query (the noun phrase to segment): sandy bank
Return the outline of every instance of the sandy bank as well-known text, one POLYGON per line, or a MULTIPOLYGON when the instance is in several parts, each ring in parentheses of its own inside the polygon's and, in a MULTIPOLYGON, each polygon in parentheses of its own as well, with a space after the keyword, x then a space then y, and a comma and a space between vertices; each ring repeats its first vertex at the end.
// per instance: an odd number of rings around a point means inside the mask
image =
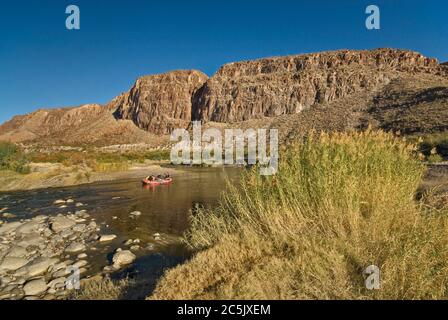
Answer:
POLYGON ((35 163, 31 164, 31 173, 23 175, 8 171, 0 172, 0 192, 26 190, 72 186, 104 181, 109 181, 134 178, 137 179, 142 178, 148 175, 156 175, 165 173, 178 174, 182 172, 180 169, 168 168, 164 167, 165 163, 148 162, 148 163, 132 165, 127 171, 101 172, 94 172, 92 169, 85 166, 65 166, 61 164, 49 163, 35 163))

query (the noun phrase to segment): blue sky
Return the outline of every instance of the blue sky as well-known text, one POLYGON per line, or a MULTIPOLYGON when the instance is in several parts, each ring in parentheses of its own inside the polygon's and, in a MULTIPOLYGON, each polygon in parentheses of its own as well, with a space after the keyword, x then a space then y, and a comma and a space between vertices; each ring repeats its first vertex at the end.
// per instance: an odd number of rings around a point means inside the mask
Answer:
POLYGON ((128 90, 137 77, 177 69, 200 69, 211 76, 223 63, 271 56, 295 54, 346 48, 353 49, 365 49, 381 47, 408 48, 448 62, 448 1, 442 0, 380 0, 296 1, 278 0, 191 0, 187 1, 111 0, 17 0, 0 3, 0 122, 10 119, 13 115, 26 113, 44 107, 72 106, 87 103, 105 103, 120 93, 128 90), (71 4, 78 5, 81 11, 81 31, 68 31, 65 27, 65 8, 71 4), (365 28, 365 8, 370 4, 377 4, 381 10, 381 30, 369 31, 365 28))

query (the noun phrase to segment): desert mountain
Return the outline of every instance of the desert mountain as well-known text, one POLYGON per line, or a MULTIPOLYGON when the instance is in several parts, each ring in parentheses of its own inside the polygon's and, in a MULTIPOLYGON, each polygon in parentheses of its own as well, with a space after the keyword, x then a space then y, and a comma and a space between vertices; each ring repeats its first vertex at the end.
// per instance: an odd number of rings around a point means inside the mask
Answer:
POLYGON ((119 96, 106 105, 86 105, 74 108, 40 110, 24 116, 17 116, 0 127, 0 139, 28 144, 59 145, 75 145, 86 144, 103 145, 141 143, 156 144, 175 128, 186 128, 191 120, 200 120, 210 126, 271 127, 279 129, 283 139, 299 136, 310 129, 325 130, 344 130, 350 128, 362 128, 368 125, 406 133, 438 132, 448 129, 448 66, 415 52, 404 50, 378 49, 369 51, 344 50, 311 54, 271 58, 226 64, 211 78, 199 71, 175 71, 160 75, 146 76, 139 79, 130 91, 119 96))
POLYGON ((342 51, 265 59, 235 63, 223 66, 205 85, 198 94, 195 100, 198 114, 196 118, 209 121, 226 122, 245 121, 260 117, 273 117, 285 114, 296 114, 309 107, 318 103, 325 103, 334 101, 360 91, 371 91, 379 87, 386 85, 393 79, 404 73, 412 74, 425 73, 435 74, 439 71, 437 60, 426 58, 417 53, 407 51, 389 50, 385 49, 370 51, 342 51))
POLYGON ((117 118, 132 120, 138 127, 150 132, 158 134, 169 134, 173 129, 187 127, 191 121, 192 111, 192 95, 207 81, 208 77, 200 71, 189 70, 191 71, 176 71, 164 74, 144 77, 139 79, 131 90, 119 98, 116 113, 117 118))
POLYGON ((115 110, 111 105, 104 106, 93 104, 87 104, 79 107, 41 110, 25 115, 16 117, 0 126, 0 140, 5 140, 20 143, 46 145, 70 145, 74 146, 83 145, 99 145, 135 143, 137 141, 147 141, 151 139, 151 135, 149 133, 139 129, 130 121, 118 121, 114 118, 113 114, 115 110))

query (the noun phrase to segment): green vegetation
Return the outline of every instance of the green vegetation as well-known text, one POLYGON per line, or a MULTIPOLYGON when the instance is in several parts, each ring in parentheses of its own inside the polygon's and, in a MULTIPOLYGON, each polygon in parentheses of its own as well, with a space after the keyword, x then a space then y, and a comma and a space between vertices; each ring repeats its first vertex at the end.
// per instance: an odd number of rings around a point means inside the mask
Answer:
POLYGON ((416 148, 400 139, 386 133, 369 131, 364 133, 354 133, 313 136, 303 143, 294 145, 282 151, 280 169, 277 175, 272 177, 261 177, 255 169, 244 173, 239 187, 230 186, 215 210, 202 209, 192 217, 192 226, 186 237, 187 244, 199 251, 190 261, 169 271, 161 281, 151 299, 410 299, 448 299, 448 208, 435 208, 414 198, 425 169, 421 162, 416 159, 416 148), (370 291, 366 289, 363 271, 372 264, 381 269, 381 289, 370 291))
MULTIPOLYGON (((171 151, 167 150, 144 151, 142 152, 132 151, 121 153, 112 153, 100 152, 92 150, 76 151, 40 152, 30 152, 26 154, 22 151, 20 147, 10 142, 0 142, 0 170, 5 171, 10 171, 22 174, 26 174, 30 173, 29 163, 60 163, 67 167, 76 166, 85 166, 97 172, 108 172, 127 171, 132 163, 143 163, 148 160, 151 161, 165 161, 169 159, 171 151)), ((80 174, 78 178, 80 180, 85 178, 90 179, 80 174)))
POLYGON ((408 139, 412 142, 418 144, 420 152, 424 155, 426 160, 431 163, 444 161, 448 156, 448 133, 440 132, 441 133, 436 133, 414 136, 412 136, 408 139))
POLYGON ((14 171, 18 173, 23 174, 29 173, 30 169, 27 165, 27 160, 25 156, 20 148, 14 144, 9 142, 0 142, 0 170, 9 170, 14 171))
POLYGON ((161 161, 169 159, 170 153, 169 151, 153 151, 137 152, 115 153, 106 153, 96 152, 92 150, 88 150, 86 151, 62 151, 51 153, 47 153, 35 152, 30 154, 29 158, 31 162, 50 163, 61 163, 68 166, 84 165, 91 168, 97 172, 103 172, 124 171, 128 169, 131 163, 143 163, 147 160, 154 161, 161 161))
POLYGON ((427 161, 432 164, 435 163, 439 163, 444 161, 444 159, 441 155, 437 154, 431 154, 431 155, 427 157, 427 161))

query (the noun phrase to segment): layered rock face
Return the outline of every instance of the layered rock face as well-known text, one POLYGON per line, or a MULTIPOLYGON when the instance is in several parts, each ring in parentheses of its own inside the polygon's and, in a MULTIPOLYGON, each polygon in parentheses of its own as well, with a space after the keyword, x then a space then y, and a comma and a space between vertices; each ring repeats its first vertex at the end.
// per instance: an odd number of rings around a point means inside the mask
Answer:
POLYGON ((30 143, 42 145, 71 145, 92 144, 96 145, 115 144, 133 143, 139 141, 145 141, 149 139, 149 133, 139 129, 130 121, 124 121, 115 119, 113 115, 115 109, 113 105, 104 106, 95 104, 89 104, 78 107, 54 109, 42 109, 26 115, 21 116, 17 116, 0 126, 0 140, 21 143, 30 143))
POLYGON ((91 104, 93 105, 84 105, 76 108, 44 109, 22 116, 17 116, 0 127, 0 134, 6 139, 9 135, 12 141, 17 142, 58 135, 69 128, 73 129, 86 122, 87 118, 90 121, 103 115, 106 109, 99 105, 91 104))
POLYGON ((204 84, 208 77, 201 72, 193 70, 187 71, 177 71, 140 78, 129 92, 120 97, 117 106, 116 116, 121 119, 127 119, 131 120, 140 128, 153 133, 160 134, 169 134, 174 129, 187 127, 191 120, 192 112, 192 97, 197 90, 204 84))
POLYGON ((51 145, 69 145, 90 144, 101 145, 143 143, 151 143, 159 138, 152 136, 170 133, 173 128, 186 128, 191 121, 192 109, 192 97, 195 91, 204 84, 208 77, 199 71, 175 71, 169 73, 139 78, 131 90, 117 97, 106 105, 90 104, 72 108, 44 109, 22 116, 17 116, 0 126, 0 140, 51 145))
POLYGON ((195 108, 194 119, 199 120, 221 122, 236 122, 288 114, 295 114, 317 103, 324 103, 333 101, 363 90, 372 90, 387 84, 401 72, 410 73, 426 72, 441 73, 441 68, 436 60, 427 58, 418 53, 407 51, 384 49, 369 51, 339 51, 264 59, 252 61, 233 63, 223 66, 196 94, 193 100, 195 108))
MULTIPOLYGON (((375 121, 384 129, 392 126, 387 124, 414 100, 427 110, 434 110, 443 115, 448 75, 448 66, 413 51, 386 49, 378 49, 370 51, 345 50, 311 54, 271 58, 233 63, 224 66, 210 79, 200 71, 191 70, 177 71, 139 78, 131 90, 117 97, 105 106, 91 104, 75 108, 40 110, 25 116, 19 116, 0 126, 0 139, 16 142, 58 145, 74 145, 87 144, 106 145, 142 143, 153 144, 177 128, 187 128, 191 120, 229 124, 246 121, 257 121, 260 126, 270 122, 278 123, 289 122, 286 118, 291 118, 292 123, 286 125, 285 135, 292 135, 294 131, 318 127, 326 128, 354 126, 361 121, 359 113, 364 112, 382 98, 391 96, 384 89, 393 84, 395 94, 384 102, 384 108, 375 111, 375 121), (393 117, 385 114, 389 102, 397 99, 402 102, 393 117), (404 101, 400 90, 405 89, 407 85, 416 84, 409 93, 409 101, 404 101), (429 93, 436 92, 437 104, 429 93), (427 92, 420 97, 419 91, 427 92), (333 119, 342 119, 340 123, 333 119), (351 105, 358 105, 354 110, 351 105)), ((431 120, 424 128, 446 128, 438 122, 431 120)), ((423 126, 416 126, 416 131, 423 126)))

